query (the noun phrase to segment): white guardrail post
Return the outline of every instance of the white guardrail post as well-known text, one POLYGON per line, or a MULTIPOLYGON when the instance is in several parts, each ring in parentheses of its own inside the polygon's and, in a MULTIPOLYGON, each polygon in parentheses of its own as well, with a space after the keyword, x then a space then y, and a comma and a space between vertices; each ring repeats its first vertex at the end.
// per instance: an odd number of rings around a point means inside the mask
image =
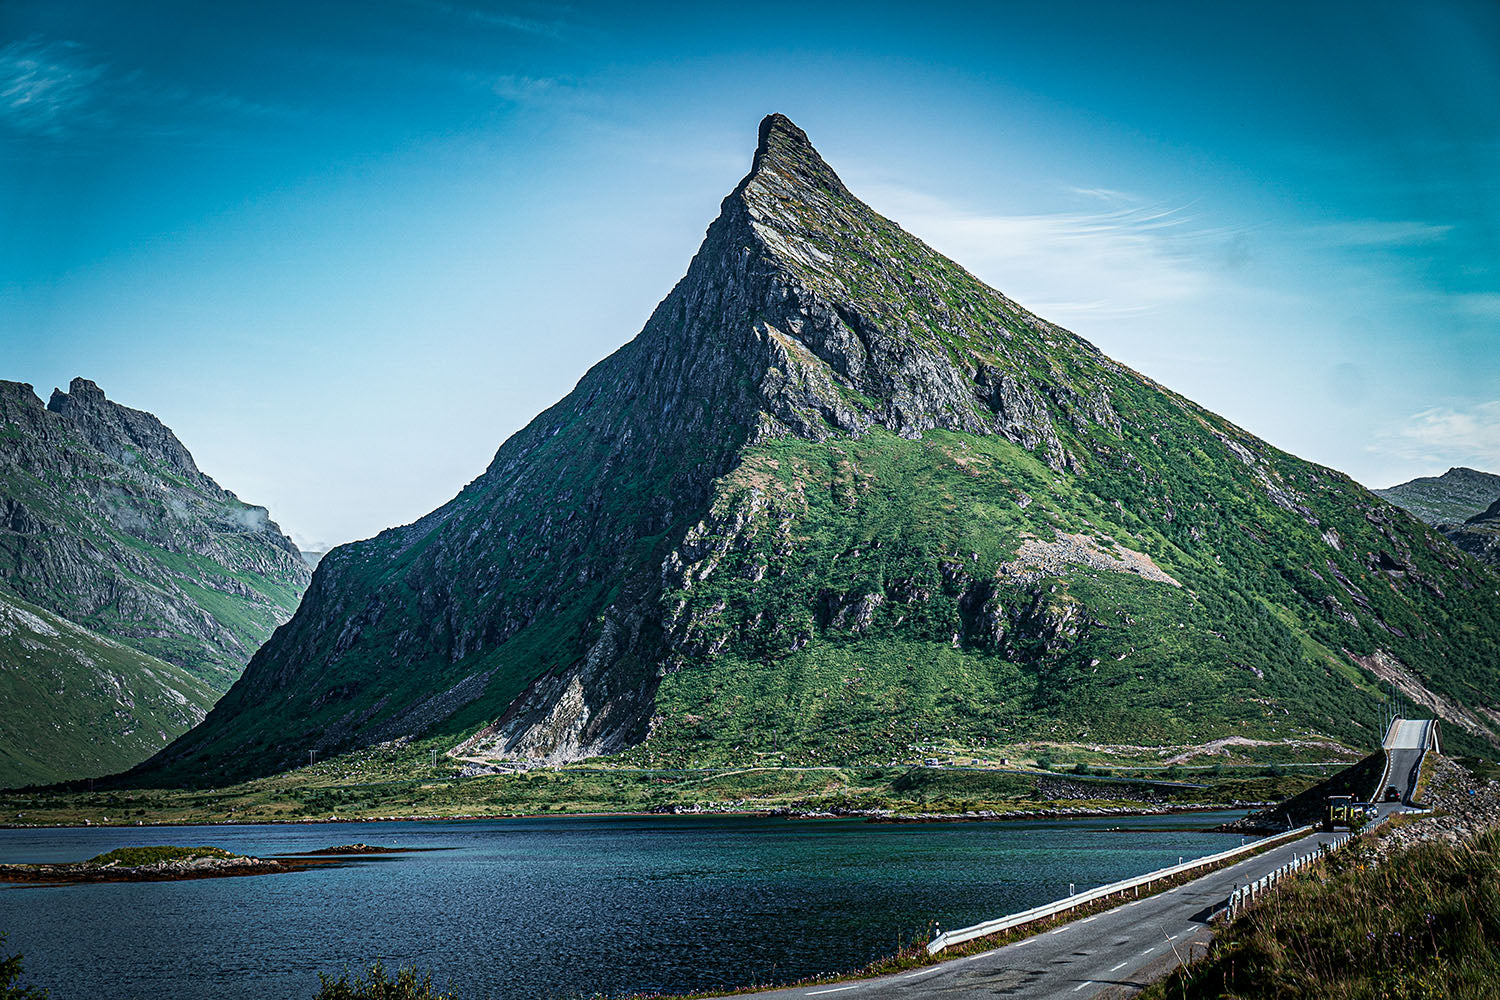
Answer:
POLYGON ((1156 881, 1199 868, 1213 865, 1263 848, 1270 842, 1299 838, 1313 831, 1314 827, 1309 825, 1269 838, 1131 878, 1126 879, 1071 895, 1063 899, 964 928, 943 932, 935 936, 927 947, 928 954, 936 954, 948 947, 1062 913, 1100 899, 1149 886, 1156 881))
POLYGON ((1229 897, 1222 912, 1231 920, 1236 918, 1267 889, 1285 876, 1300 871, 1316 861, 1324 858, 1353 839, 1353 834, 1346 834, 1328 843, 1319 845, 1316 850, 1308 854, 1299 856, 1255 882, 1235 889, 1229 897))

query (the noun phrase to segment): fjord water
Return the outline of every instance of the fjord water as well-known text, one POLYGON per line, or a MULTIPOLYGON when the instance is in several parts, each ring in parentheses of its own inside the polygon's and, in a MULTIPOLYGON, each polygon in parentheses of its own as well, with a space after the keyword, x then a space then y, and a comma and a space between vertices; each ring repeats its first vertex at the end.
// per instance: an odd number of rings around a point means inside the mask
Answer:
POLYGON ((442 850, 380 857, 344 866, 281 875, 159 883, 0 888, 0 929, 9 934, 7 951, 24 953, 29 983, 52 988, 54 997, 226 1000, 312 997, 319 972, 359 971, 373 959, 425 968, 467 1000, 531 1000, 611 995, 653 987, 681 991, 790 979, 860 965, 928 933, 932 920, 953 928, 1060 897, 1075 882, 1080 889, 1237 845, 1240 837, 1204 832, 1238 813, 1199 813, 1191 816, 901 825, 842 820, 602 817, 414 823, 0 830, 0 862, 80 860, 126 844, 212 845, 259 856, 302 852, 351 842, 442 850))

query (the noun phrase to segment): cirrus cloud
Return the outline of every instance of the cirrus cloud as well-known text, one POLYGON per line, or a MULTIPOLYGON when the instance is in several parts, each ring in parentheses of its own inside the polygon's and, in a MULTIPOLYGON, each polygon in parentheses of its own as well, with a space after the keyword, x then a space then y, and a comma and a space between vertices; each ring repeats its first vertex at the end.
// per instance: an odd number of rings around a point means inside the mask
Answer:
POLYGON ((1465 408, 1442 406, 1432 407, 1414 414, 1402 424, 1382 436, 1383 449, 1403 459, 1434 465, 1467 465, 1489 470, 1500 469, 1500 400, 1493 400, 1465 408))
POLYGON ((107 66, 89 61, 81 46, 67 41, 45 42, 33 38, 22 41, 12 41, 0 49, 0 121, 18 132, 44 136, 60 136, 83 123, 97 122, 103 114, 94 101, 95 86, 106 73, 107 66))

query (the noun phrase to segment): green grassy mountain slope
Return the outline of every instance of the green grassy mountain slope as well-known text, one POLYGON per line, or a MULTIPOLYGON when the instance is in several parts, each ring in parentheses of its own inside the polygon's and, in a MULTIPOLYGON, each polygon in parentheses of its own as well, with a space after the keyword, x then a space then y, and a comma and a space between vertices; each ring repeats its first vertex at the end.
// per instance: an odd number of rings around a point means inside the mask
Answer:
POLYGON ((1479 514, 1500 498, 1500 475, 1457 466, 1440 476, 1419 478, 1385 489, 1373 491, 1379 495, 1410 512, 1428 524, 1459 524, 1479 514))
POLYGON ((47 783, 119 772, 145 758, 202 719, 218 693, 187 671, 89 631, 43 609, 0 593, 0 786, 47 783))
MULTIPOLYGON (((0 594, 73 624, 62 631, 71 645, 115 642, 141 655, 90 647, 80 660, 61 647, 40 658, 0 659, 0 667, 26 675, 53 662, 46 676, 11 677, 9 709, 37 723, 80 722, 75 758, 62 753, 65 732, 29 744, 31 729, 13 723, 0 742, 6 760, 45 760, 51 774, 84 774, 99 764, 115 770, 138 762, 182 732, 236 679, 253 652, 293 612, 311 573, 298 552, 261 508, 245 504, 201 472, 182 443, 154 416, 113 403, 90 381, 75 378, 68 393, 56 391, 46 407, 27 384, 0 381, 0 594), (93 661, 125 678, 114 684, 94 679, 93 661), (95 721, 118 712, 114 728, 95 721), (153 694, 145 690, 154 676, 162 687, 153 694), (25 693, 47 702, 27 705, 25 693)), ((0 780, 39 772, 0 770, 0 780)))
POLYGON ((326 555, 296 616, 266 645, 211 715, 138 774, 143 780, 207 782, 277 769, 306 756, 403 737, 431 737, 469 758, 567 761, 607 753, 652 763, 869 762, 1034 740, 1141 745, 1213 740, 1370 742, 1385 682, 1447 718, 1457 741, 1493 742, 1500 666, 1500 579, 1347 477, 1288 455, 1104 356, 1090 344, 1022 309, 854 198, 794 124, 775 115, 763 122, 752 171, 727 198, 687 272, 635 339, 587 373, 573 392, 501 446, 486 473, 428 518, 326 555))

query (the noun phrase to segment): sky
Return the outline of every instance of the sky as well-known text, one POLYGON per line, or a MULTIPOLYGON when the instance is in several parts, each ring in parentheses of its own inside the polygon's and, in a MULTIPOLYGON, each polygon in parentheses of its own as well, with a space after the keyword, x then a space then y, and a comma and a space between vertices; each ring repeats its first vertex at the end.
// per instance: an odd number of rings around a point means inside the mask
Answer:
POLYGON ((1280 447, 1380 487, 1457 465, 1500 469, 1500 4, 1234 3, 610 4, 437 0, 343 3, 0 0, 0 377, 50 390, 81 374, 118 401, 160 415, 221 485, 260 505, 304 548, 321 549, 417 519, 483 471, 500 442, 570 390, 587 368, 633 337, 684 270, 724 197, 748 169, 761 116, 789 114, 858 196, 1020 303, 1280 447))

